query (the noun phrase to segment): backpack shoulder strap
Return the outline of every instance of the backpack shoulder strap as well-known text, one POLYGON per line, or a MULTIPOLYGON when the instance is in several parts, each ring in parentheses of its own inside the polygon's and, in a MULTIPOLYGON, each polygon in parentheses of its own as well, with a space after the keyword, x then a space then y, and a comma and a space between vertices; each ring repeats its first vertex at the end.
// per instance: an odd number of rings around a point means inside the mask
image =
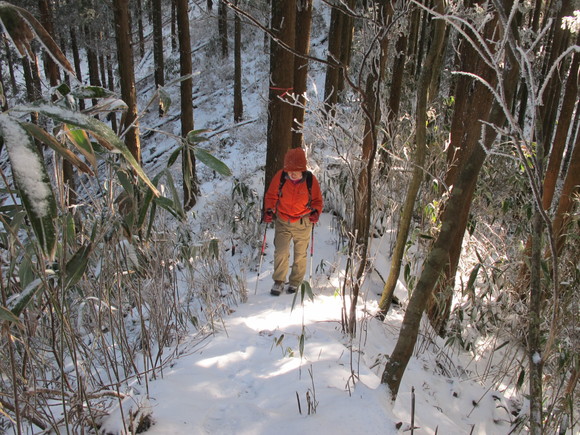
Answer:
POLYGON ((282 195, 282 190, 283 186, 286 181, 287 177, 287 173, 288 172, 284 171, 281 173, 279 186, 278 191, 278 197, 279 199, 282 195))
POLYGON ((307 208, 312 209, 311 205, 312 199, 312 192, 313 176, 312 172, 308 171, 307 170, 305 174, 308 193, 308 199, 307 208))

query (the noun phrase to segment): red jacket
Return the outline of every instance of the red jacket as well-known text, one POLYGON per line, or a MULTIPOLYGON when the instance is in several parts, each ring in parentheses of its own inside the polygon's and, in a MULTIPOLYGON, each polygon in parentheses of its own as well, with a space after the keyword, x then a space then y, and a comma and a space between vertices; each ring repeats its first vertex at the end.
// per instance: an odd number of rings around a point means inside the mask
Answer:
POLYGON ((297 184, 288 178, 284 183, 279 196, 280 179, 284 170, 279 170, 274 176, 268 189, 265 195, 265 210, 274 210, 278 218, 288 222, 296 222, 301 218, 310 214, 313 210, 317 210, 319 214, 322 212, 323 202, 321 191, 318 181, 314 175, 312 175, 311 198, 310 209, 308 206, 309 195, 305 176, 297 184))

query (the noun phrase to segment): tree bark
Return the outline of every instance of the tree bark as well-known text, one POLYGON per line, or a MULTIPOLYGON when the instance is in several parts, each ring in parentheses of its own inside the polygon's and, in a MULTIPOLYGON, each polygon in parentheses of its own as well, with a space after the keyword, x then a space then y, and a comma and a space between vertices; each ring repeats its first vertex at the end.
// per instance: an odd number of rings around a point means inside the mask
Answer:
POLYGON ((556 238, 556 250, 558 254, 561 254, 568 236, 566 229, 570 221, 575 202, 575 198, 580 192, 580 131, 576 131, 576 141, 571 155, 570 162, 559 199, 552 225, 554 237, 556 238))
MULTIPOLYGON (((543 202, 543 206, 545 210, 550 209, 552 202, 556 185, 560 172, 567 139, 575 106, 578 100, 578 79, 580 67, 580 54, 575 52, 567 81, 562 104, 551 151, 548 165, 544 181, 543 202)), ((577 44, 580 44, 580 36, 577 40, 577 44)))
MULTIPOLYGON (((39 7, 41 19, 41 24, 50 35, 54 35, 54 30, 51 6, 47 0, 39 0, 39 7)), ((58 65, 54 62, 48 53, 44 53, 44 65, 48 80, 51 86, 57 86, 60 80, 60 77, 58 65)))
POLYGON ((142 0, 136 0, 137 17, 138 31, 139 53, 140 57, 143 58, 145 54, 145 41, 144 34, 143 17, 143 13, 142 0))
POLYGON ((220 0, 218 4, 218 29, 221 51, 221 55, 224 59, 228 58, 229 53, 228 42, 227 14, 227 7, 225 3, 221 0, 220 0))
MULTIPOLYGON (((234 121, 238 122, 242 121, 243 117, 242 83, 242 68, 241 45, 241 19, 238 13, 235 13, 234 20, 234 102, 233 106, 234 116, 234 121)), ((238 6, 238 0, 235 0, 235 6, 238 6)))
MULTIPOLYGON (((555 126, 556 117, 560 103, 561 95, 563 68, 559 68, 552 76, 546 78, 544 97, 541 113, 543 121, 542 131, 546 140, 546 156, 550 151, 550 140, 552 137, 555 126)), ((552 26, 553 39, 549 54, 545 59, 544 73, 546 74, 559 56, 567 48, 570 32, 566 29, 562 29, 561 23, 564 16, 569 16, 573 15, 574 7, 574 2, 570 1, 564 1, 560 2, 555 2, 553 7, 557 8, 552 26)))
POLYGON ((15 74, 14 71, 14 63, 11 51, 10 50, 10 45, 9 47, 8 42, 6 39, 4 40, 5 52, 9 70, 10 80, 13 95, 16 95, 18 91, 15 74))
POLYGON ((341 30, 341 40, 340 61, 341 67, 338 76, 337 95, 339 102, 345 87, 345 76, 348 72, 351 61, 352 53, 352 44, 354 28, 354 19, 351 14, 354 9, 356 4, 356 0, 346 0, 345 2, 348 13, 345 13, 342 21, 341 30))
MULTIPOLYGON (((152 0, 153 33, 153 43, 154 65, 154 77, 156 88, 161 87, 165 85, 164 76, 163 32, 162 15, 161 0, 152 0)), ((162 116, 163 112, 161 107, 159 107, 159 115, 162 116)))
POLYGON ((131 43, 131 32, 129 10, 128 8, 129 0, 113 0, 113 6, 115 29, 117 48, 117 57, 119 68, 121 92, 122 99, 126 103, 128 107, 124 117, 123 127, 125 130, 125 142, 127 146, 137 162, 141 163, 141 153, 138 118, 138 112, 135 83, 133 54, 131 43))
POLYGON ((177 19, 176 14, 176 0, 171 0, 171 46, 172 52, 176 52, 178 43, 177 31, 177 27, 176 23, 177 19))
POLYGON ((332 7, 331 14, 328 41, 328 54, 327 59, 328 63, 326 68, 324 101, 325 101, 326 110, 330 113, 338 101, 338 80, 340 68, 338 62, 340 57, 341 45, 340 30, 344 16, 337 7, 332 7))
MULTIPOLYGON (((300 56, 295 56, 294 67, 294 92, 297 98, 298 105, 293 107, 292 147, 297 148, 303 146, 303 135, 302 131, 305 114, 307 84, 308 66, 308 58, 300 56)), ((310 51, 310 40, 312 16, 312 0, 297 0, 296 33, 296 39, 295 48, 296 52, 307 56, 310 51)))
MULTIPOLYGON (((191 40, 190 36, 188 6, 188 0, 177 0, 177 16, 178 34, 180 54, 180 75, 184 76, 192 74, 191 40)), ((199 192, 196 173, 196 160, 193 152, 185 142, 182 154, 183 191, 184 195, 183 203, 185 211, 190 210, 196 203, 197 196, 199 192)), ((181 108, 181 135, 185 138, 190 131, 194 129, 194 120, 192 100, 192 94, 193 86, 191 76, 187 80, 183 80, 180 86, 181 108)))
MULTIPOLYGON (((71 50, 73 55, 73 61, 77 78, 80 83, 83 83, 81 64, 79 50, 77 40, 76 32, 74 27, 71 27, 70 30, 71 50)), ((79 107, 81 111, 85 109, 85 104, 84 99, 79 99, 79 107)))
MULTIPOLYGON (((87 42, 86 48, 88 68, 89 74, 89 82, 91 86, 96 86, 100 88, 101 84, 98 72, 98 59, 97 54, 94 48, 97 44, 96 38, 94 34, 87 25, 85 28, 85 35, 87 42)), ((93 106, 97 105, 97 100, 92 98, 92 104, 93 106)))
POLYGON ((293 108, 287 94, 293 92, 294 80, 294 69, 286 67, 294 64, 294 54, 280 45, 284 42, 290 48, 294 48, 295 38, 296 0, 288 0, 283 2, 273 1, 272 6, 271 31, 274 36, 271 44, 270 57, 270 82, 268 112, 267 145, 265 176, 265 191, 269 185, 275 173, 282 168, 285 154, 292 144, 292 129, 293 108))

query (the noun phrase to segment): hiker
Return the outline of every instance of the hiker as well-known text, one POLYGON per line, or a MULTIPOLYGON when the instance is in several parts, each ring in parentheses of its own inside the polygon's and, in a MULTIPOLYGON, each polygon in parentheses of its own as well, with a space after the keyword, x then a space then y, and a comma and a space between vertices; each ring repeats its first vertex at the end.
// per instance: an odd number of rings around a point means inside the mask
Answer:
POLYGON ((284 159, 284 167, 275 174, 265 195, 263 221, 267 223, 275 221, 274 256, 274 271, 273 276, 274 284, 270 293, 278 297, 283 292, 289 267, 290 243, 293 242, 293 263, 286 290, 287 293, 295 293, 302 282, 306 272, 307 262, 307 254, 312 228, 318 222, 323 205, 323 199, 318 181, 314 175, 307 170, 307 162, 305 153, 302 148, 294 148, 287 152, 284 159))

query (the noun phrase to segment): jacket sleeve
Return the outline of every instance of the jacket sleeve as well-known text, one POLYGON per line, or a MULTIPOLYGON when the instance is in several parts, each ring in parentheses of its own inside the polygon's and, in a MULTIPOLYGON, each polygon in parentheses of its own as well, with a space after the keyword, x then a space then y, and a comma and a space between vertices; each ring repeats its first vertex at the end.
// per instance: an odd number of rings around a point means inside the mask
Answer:
POLYGON ((264 203, 264 212, 270 209, 275 211, 278 200, 278 193, 280 183, 280 179, 283 171, 279 170, 274 176, 270 184, 268 189, 265 194, 264 203))
POLYGON ((316 177, 313 175, 311 194, 312 195, 311 202, 311 208, 316 210, 320 213, 322 213, 323 205, 323 199, 319 183, 316 177))

